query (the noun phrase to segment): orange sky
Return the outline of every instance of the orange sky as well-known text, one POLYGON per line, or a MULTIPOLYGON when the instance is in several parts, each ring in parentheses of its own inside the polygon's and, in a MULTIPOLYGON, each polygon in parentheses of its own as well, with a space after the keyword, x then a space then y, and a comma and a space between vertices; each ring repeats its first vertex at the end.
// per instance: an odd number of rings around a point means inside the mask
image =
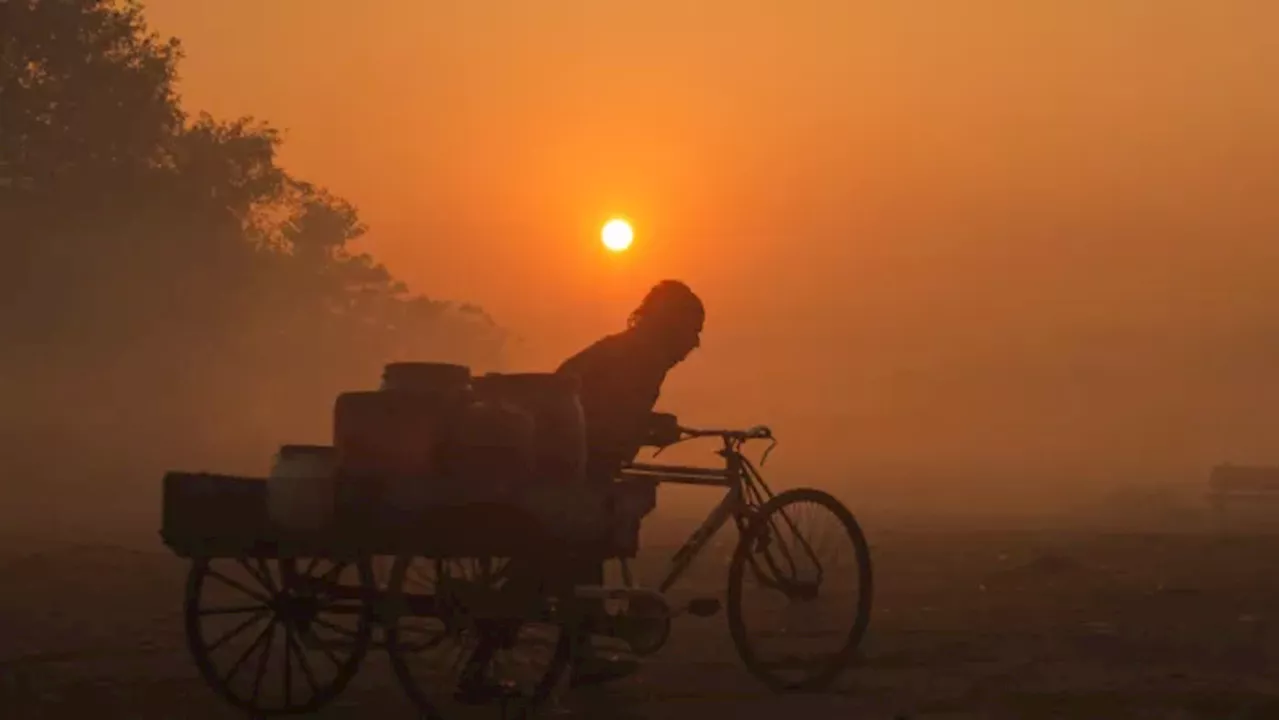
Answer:
MULTIPOLYGON (((1176 416, 1184 419, 1127 447, 1134 460, 1174 448, 1188 461, 1241 453, 1276 453, 1274 406, 1248 403, 1276 389, 1269 369, 1248 387, 1210 388, 1179 404, 1156 391, 1128 403, 1114 395, 1130 378, 1173 373, 1160 358, 1276 325, 1277 10, 1274 1, 1002 0, 903 2, 716 0, 427 2, 420 0, 149 0, 151 22, 186 46, 181 88, 188 106, 228 117, 251 113, 286 129, 285 164, 355 202, 372 228, 366 246, 420 291, 478 302, 527 339, 521 361, 547 365, 599 334, 618 328, 646 285, 666 275, 688 279, 710 307, 704 351, 673 375, 667 398, 713 420, 831 422, 863 437, 862 446, 907 452, 923 437, 945 457, 989 454, 1004 432, 1024 432, 1025 463, 1045 452, 1083 452, 1089 441, 1117 449, 1125 444, 1100 430, 1086 442, 1092 413, 1062 381, 1109 347, 1149 353, 1094 372, 1115 422, 1176 416), (638 237, 632 253, 611 257, 598 246, 599 224, 616 212, 633 217, 638 237), (1248 431, 1206 429, 1186 418, 1228 412, 1252 413, 1248 431), (980 421, 961 408, 986 405, 980 421), (749 384, 775 374, 768 390, 749 384)), ((1275 364, 1274 334, 1260 362, 1275 364)))

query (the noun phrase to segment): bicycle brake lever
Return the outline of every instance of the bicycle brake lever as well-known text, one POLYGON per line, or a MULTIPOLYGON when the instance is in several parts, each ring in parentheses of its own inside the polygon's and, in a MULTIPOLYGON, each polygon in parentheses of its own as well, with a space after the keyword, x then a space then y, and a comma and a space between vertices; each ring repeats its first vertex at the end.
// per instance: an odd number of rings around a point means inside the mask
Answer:
POLYGON ((771 438, 771 443, 764 451, 761 458, 760 465, 763 468, 766 463, 769 456, 773 449, 777 446, 778 442, 775 438, 771 438))

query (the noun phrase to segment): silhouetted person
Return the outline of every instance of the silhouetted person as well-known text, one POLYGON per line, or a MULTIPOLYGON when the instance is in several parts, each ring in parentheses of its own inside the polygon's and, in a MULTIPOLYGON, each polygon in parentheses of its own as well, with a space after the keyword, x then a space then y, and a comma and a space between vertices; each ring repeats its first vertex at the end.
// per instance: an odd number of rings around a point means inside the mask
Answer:
POLYGON ((703 304, 687 285, 672 279, 656 284, 629 318, 627 330, 606 337, 565 361, 556 372, 578 376, 580 383, 580 396, 586 423, 588 453, 587 473, 590 483, 611 482, 620 467, 634 458, 639 448, 654 441, 652 432, 675 429, 657 427, 666 416, 654 416, 653 409, 668 372, 699 346, 705 315, 703 304))
MULTIPOLYGON (((674 417, 652 412, 668 372, 698 347, 706 313, 702 302, 685 283, 668 279, 655 285, 631 314, 625 330, 603 338, 565 361, 556 372, 578 377, 587 435, 587 481, 600 489, 607 486, 644 445, 663 445, 679 439, 674 417)), ((482 696, 493 691, 484 672, 498 644, 499 633, 486 633, 464 672, 459 689, 462 698, 482 696)), ((576 682, 598 682, 620 677, 631 667, 594 652, 592 642, 583 642, 577 650, 576 682)), ((575 564, 570 570, 578 584, 603 585, 603 565, 598 561, 575 564)), ((603 614, 602 603, 593 610, 603 614)))

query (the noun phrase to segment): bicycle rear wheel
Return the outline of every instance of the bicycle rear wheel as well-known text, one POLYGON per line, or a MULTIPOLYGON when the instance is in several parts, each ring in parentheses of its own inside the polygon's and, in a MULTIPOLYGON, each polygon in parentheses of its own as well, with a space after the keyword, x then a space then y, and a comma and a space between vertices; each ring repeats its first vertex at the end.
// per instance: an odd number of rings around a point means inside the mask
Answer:
POLYGON ((749 672, 776 691, 817 691, 827 688, 851 662, 869 622, 872 594, 872 570, 869 550, 864 535, 852 513, 830 494, 815 489, 795 489, 781 493, 764 504, 745 529, 731 561, 728 584, 727 612, 731 637, 749 672), (781 621, 781 627, 753 638, 747 616, 760 604, 765 620, 781 621), (826 520, 830 528, 813 533, 799 527, 805 520, 826 520), (758 604, 748 591, 765 590, 766 600, 758 604), (790 643, 794 648, 774 652, 770 645, 790 643), (829 623, 833 627, 819 628, 839 614, 845 620, 829 623), (814 651, 811 657, 800 654, 805 651, 814 651))

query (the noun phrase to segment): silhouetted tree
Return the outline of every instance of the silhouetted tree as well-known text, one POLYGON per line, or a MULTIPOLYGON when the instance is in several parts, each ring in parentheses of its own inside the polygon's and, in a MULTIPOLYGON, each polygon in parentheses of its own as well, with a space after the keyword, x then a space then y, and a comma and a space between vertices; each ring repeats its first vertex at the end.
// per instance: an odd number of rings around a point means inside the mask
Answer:
POLYGON ((48 436, 86 448, 98 441, 102 454, 147 454, 129 443, 162 441, 172 454, 205 443, 205 453, 251 442, 255 452, 303 426, 324 425, 334 391, 376 382, 378 368, 389 359, 434 356, 492 365, 501 352, 504 335, 478 308, 416 296, 371 257, 351 247, 366 232, 353 205, 284 171, 275 161, 280 138, 272 127, 248 118, 225 121, 185 113, 174 86, 181 44, 148 31, 140 2, 105 0, 13 0, 0 4, 0 277, 0 334, 7 352, 0 360, 0 391, 29 431, 13 435, 6 457, 29 450, 38 415, 48 436), (298 421, 300 411, 313 414, 315 422, 298 421), (93 439, 106 432, 116 443, 93 439))

